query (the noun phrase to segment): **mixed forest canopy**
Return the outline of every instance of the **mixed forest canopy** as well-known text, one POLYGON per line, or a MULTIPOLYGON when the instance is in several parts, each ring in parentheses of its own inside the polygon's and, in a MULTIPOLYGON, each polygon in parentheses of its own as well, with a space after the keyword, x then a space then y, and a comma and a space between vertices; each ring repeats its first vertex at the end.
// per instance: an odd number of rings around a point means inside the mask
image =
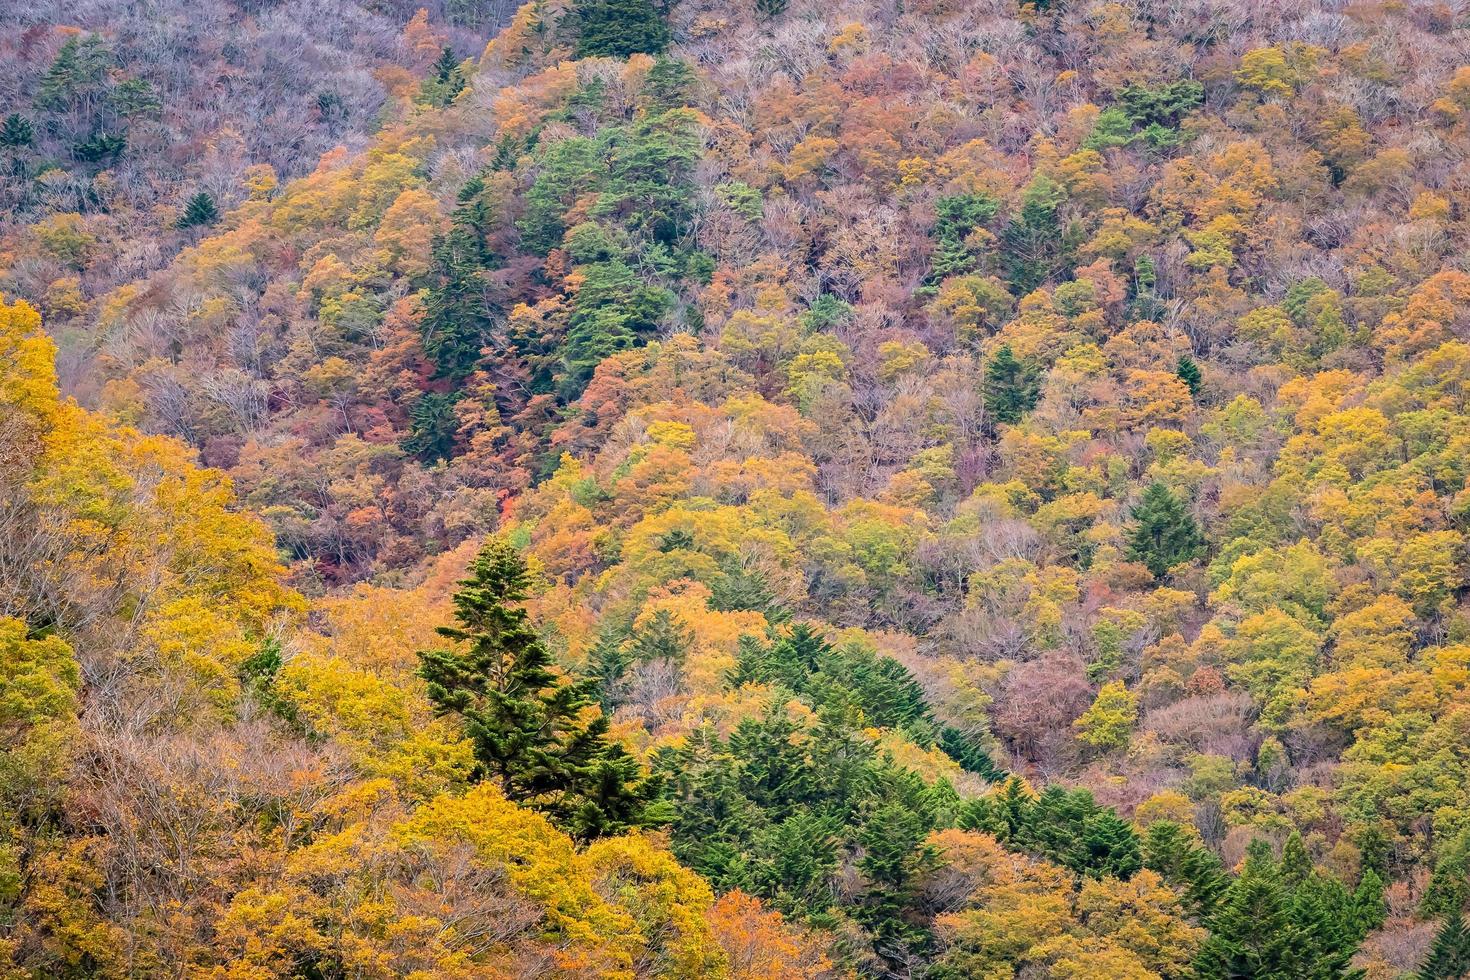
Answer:
POLYGON ((0 977, 379 978, 393 977, 1434 980, 1470 977, 1470 105, 1470 17, 1455 4, 1106 0, 551 0, 361 5, 351 0, 121 4, 10 9, 0 167, 0 977))

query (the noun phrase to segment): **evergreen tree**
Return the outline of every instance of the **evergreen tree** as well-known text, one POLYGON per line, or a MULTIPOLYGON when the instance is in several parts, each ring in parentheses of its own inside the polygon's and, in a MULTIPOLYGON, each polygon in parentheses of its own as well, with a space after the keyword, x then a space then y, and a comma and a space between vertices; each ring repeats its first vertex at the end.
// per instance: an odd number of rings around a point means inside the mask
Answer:
POLYGON ((1218 856, 1198 843, 1179 823, 1160 819, 1149 825, 1142 844, 1143 865, 1156 872, 1181 891, 1186 906, 1195 916, 1203 918, 1211 914, 1231 882, 1218 856))
POLYGON ((1470 902, 1470 831, 1466 831, 1443 848, 1436 862, 1428 885, 1421 899, 1418 911, 1422 918, 1449 918, 1463 915, 1470 902))
POLYGON ((755 6, 758 13, 765 19, 771 19, 777 17, 787 9, 788 0, 756 0, 755 6))
POLYGON ((625 676, 632 660, 626 649, 627 631, 612 625, 603 629, 588 657, 588 677, 596 684, 598 700, 604 713, 610 715, 621 702, 626 690, 625 676))
POLYGON ((691 104, 698 78, 688 63, 678 59, 660 56, 646 74, 639 96, 639 101, 646 112, 654 115, 691 104))
POLYGON ((1240 876, 1231 884, 1207 924, 1211 930, 1194 963, 1199 980, 1254 978, 1274 980, 1350 980, 1362 975, 1350 967, 1351 958, 1362 938, 1356 934, 1353 901, 1340 881, 1313 869, 1299 838, 1293 843, 1289 840, 1279 865, 1272 860, 1269 845, 1260 840, 1252 841, 1240 876))
POLYGON ((442 378, 461 379, 474 370, 502 308, 494 300, 483 273, 496 265, 496 257, 484 240, 491 219, 482 197, 485 182, 476 176, 461 189, 449 231, 435 240, 431 248, 431 265, 428 276, 430 286, 421 327, 423 347, 442 378))
POLYGON ((960 826, 989 832, 1010 849, 1037 854, 1075 872, 1097 878, 1107 877, 1130 878, 1142 865, 1141 843, 1135 829, 1109 808, 1099 806, 1089 791, 1050 786, 1035 798, 1028 796, 1020 780, 1012 777, 998 793, 969 802, 959 813, 960 826))
POLYGON ((1016 358, 1009 345, 1003 345, 997 351, 986 368, 984 382, 985 408, 995 423, 1015 424, 1039 402, 1041 386, 1039 372, 1031 365, 1016 358))
POLYGON ((1186 384, 1192 395, 1197 396, 1201 388, 1202 382, 1202 374, 1198 365, 1188 354, 1180 356, 1177 363, 1176 376, 1186 384))
POLYGON ((1013 294, 1020 296, 1028 294, 1057 274, 1065 258, 1065 247, 1059 214, 1060 207, 1065 198, 1065 191, 1057 182, 1043 175, 1037 175, 1023 192, 1021 212, 1006 228, 1001 236, 1002 254, 1013 294))
POLYGON ((868 882, 859 916, 872 934, 874 949, 882 959, 896 965, 904 963, 910 950, 924 940, 924 933, 908 922, 904 914, 911 902, 917 877, 937 860, 935 851, 922 843, 932 826, 923 813, 899 800, 883 805, 865 824, 858 840, 865 852, 858 865, 868 882))
POLYGON ((1418 980, 1463 980, 1470 977, 1470 931, 1461 915, 1448 916, 1437 933, 1424 963, 1417 974, 1418 980))
POLYGON ((649 805, 661 788, 657 778, 641 779, 636 761, 607 737, 608 722, 603 715, 587 723, 579 719, 584 708, 593 703, 593 682, 562 683, 552 668, 552 657, 534 631, 520 602, 526 597, 529 583, 525 562, 509 543, 492 539, 478 555, 453 598, 457 626, 439 626, 437 633, 459 644, 461 649, 421 651, 419 673, 427 682, 429 698, 440 712, 460 715, 474 751, 478 778, 493 779, 509 799, 543 810, 578 838, 589 839, 657 821, 662 814, 649 805))
POLYGON ((782 622, 789 618, 789 613, 780 603, 778 598, 770 588, 765 576, 757 566, 748 566, 737 559, 728 561, 722 567, 723 574, 711 584, 710 608, 722 611, 755 611, 764 614, 769 622, 782 622))
POLYGON ((1355 943, 1360 943, 1368 934, 1382 925, 1387 915, 1387 908, 1385 900, 1385 883, 1373 868, 1365 868, 1361 875, 1358 887, 1353 893, 1351 905, 1352 931, 1355 943))
POLYGON ((34 128, 28 120, 16 113, 11 113, 0 125, 0 146, 10 150, 31 146, 34 141, 34 128))
POLYGON ((670 37, 667 25, 649 0, 583 0, 575 7, 581 30, 575 50, 575 58, 605 57, 624 58, 636 53, 658 54, 667 47, 670 37))
POLYGON ((941 728, 938 737, 938 745, 944 752, 965 770, 979 775, 990 782, 996 783, 1006 778, 1007 772, 997 767, 989 752, 979 741, 954 727, 946 725, 941 728))
POLYGON ((443 107, 451 104, 466 86, 464 73, 451 48, 445 47, 431 68, 421 87, 420 101, 430 106, 443 107))
POLYGON ((94 33, 84 37, 72 36, 62 46, 37 87, 35 103, 38 107, 55 112, 66 112, 78 106, 100 102, 114 64, 113 55, 100 35, 94 33))
POLYGON ((695 641, 694 635, 683 623, 673 618, 668 610, 658 610, 650 619, 646 625, 636 630, 631 637, 628 653, 631 662, 647 662, 659 660, 682 662, 695 641))
POLYGON ((214 224, 219 218, 219 213, 213 198, 206 191, 200 191, 190 198, 186 205, 184 212, 178 220, 178 227, 183 229, 214 224))
POLYGON ((1256 980, 1293 980, 1299 976, 1288 902, 1266 845, 1259 840, 1253 842, 1240 875, 1227 891, 1219 908, 1209 921, 1210 933, 1195 959, 1196 976, 1201 980, 1236 980, 1241 977, 1256 980))
POLYGON ((461 397, 461 392, 425 392, 414 404, 409 413, 410 432, 402 444, 404 450, 427 462, 452 458, 460 424, 454 410, 461 397))
POLYGON ((1197 557, 1203 550, 1204 542, 1196 523, 1180 501, 1162 483, 1154 483, 1146 490, 1140 503, 1131 513, 1135 523, 1128 535, 1128 560, 1141 562, 1159 579, 1175 566, 1197 557))
POLYGON ((123 153, 127 145, 127 138, 125 133, 110 133, 100 130, 72 146, 72 154, 78 160, 85 162, 96 163, 111 157, 116 157, 123 153))

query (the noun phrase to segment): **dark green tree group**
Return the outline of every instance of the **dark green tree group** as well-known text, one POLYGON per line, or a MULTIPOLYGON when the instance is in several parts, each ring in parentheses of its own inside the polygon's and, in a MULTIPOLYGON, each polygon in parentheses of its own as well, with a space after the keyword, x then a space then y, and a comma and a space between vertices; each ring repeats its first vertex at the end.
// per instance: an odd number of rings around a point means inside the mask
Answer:
POLYGON ((1042 856, 1076 873, 1093 877, 1129 878, 1143 866, 1141 843, 1137 832, 1111 809, 1098 805, 1089 791, 1050 786, 1035 798, 1026 791, 1020 779, 1012 777, 996 794, 972 801, 960 812, 960 827, 988 832, 1010 849, 1042 856))
POLYGON ((1278 980, 1343 980, 1363 975, 1349 965, 1352 956, 1368 932, 1383 922, 1383 881, 1370 869, 1364 872, 1356 890, 1350 891, 1341 881, 1312 867, 1300 837, 1294 833, 1284 846, 1281 861, 1273 859, 1270 846, 1260 839, 1251 843, 1241 872, 1221 897, 1213 914, 1206 921, 1211 933, 1194 961, 1198 980, 1232 980, 1245 977, 1278 980))
POLYGON ((576 58, 603 57, 624 58, 637 53, 657 54, 666 48, 670 39, 668 27, 660 13, 649 0, 582 0, 575 9, 580 30, 575 51, 576 58))
POLYGON ((1437 933, 1426 958, 1417 975, 1418 980, 1464 980, 1470 976, 1470 929, 1461 915, 1452 915, 1447 918, 1437 933))

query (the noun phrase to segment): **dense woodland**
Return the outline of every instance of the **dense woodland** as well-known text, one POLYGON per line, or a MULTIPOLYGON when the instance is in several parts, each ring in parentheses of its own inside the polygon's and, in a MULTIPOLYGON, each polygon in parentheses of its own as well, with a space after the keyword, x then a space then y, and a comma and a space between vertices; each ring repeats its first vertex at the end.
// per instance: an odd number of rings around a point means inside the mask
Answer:
POLYGON ((534 0, 518 10, 454 0, 427 8, 325 1, 97 3, 8 10, 0 171, 0 977, 379 978, 392 977, 1449 980, 1470 972, 1470 11, 1455 3, 1201 0, 534 0))

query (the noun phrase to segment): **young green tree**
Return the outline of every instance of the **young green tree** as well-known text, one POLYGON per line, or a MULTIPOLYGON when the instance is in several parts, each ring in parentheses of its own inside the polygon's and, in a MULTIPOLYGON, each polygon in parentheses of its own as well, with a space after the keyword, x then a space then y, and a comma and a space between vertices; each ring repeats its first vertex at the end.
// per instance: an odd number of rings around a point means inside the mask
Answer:
POLYGON ((1202 385, 1202 373, 1197 363, 1187 354, 1179 357, 1176 368, 1176 375, 1189 389, 1192 395, 1198 395, 1202 385))
POLYGON ((1221 904, 1209 922, 1210 934, 1195 960, 1196 975, 1203 980, 1222 980, 1245 977, 1286 979, 1298 975, 1295 971, 1299 964, 1294 951, 1288 901, 1266 844, 1260 840, 1253 842, 1240 875, 1227 891, 1221 904))
POLYGON ((489 338, 494 323, 502 311, 482 273, 497 264, 497 257, 485 241, 491 218, 483 200, 484 180, 474 177, 461 188, 449 231, 433 241, 428 279, 429 288, 421 330, 424 351, 434 362, 440 376, 459 380, 473 371, 489 338))
POLYGON ((219 213, 216 205, 211 195, 204 191, 200 191, 191 197, 178 221, 178 227, 182 229, 211 225, 219 219, 219 213))
POLYGON ((441 713, 460 715, 473 748, 479 777, 494 780, 509 799, 545 811, 579 839, 591 839, 659 821, 660 816, 650 804, 660 789, 659 780, 642 778, 636 761, 608 738, 606 717, 583 720, 584 710, 594 703, 594 681, 563 682, 552 669, 552 657, 531 626, 521 602, 528 594, 529 580, 524 560, 509 543, 493 539, 480 552, 453 598, 457 624, 436 630, 459 647, 420 652, 420 675, 427 681, 429 698, 441 713))
POLYGON ((1260 840, 1251 842, 1240 876, 1230 885, 1209 922, 1210 934, 1194 962, 1198 980, 1221 980, 1250 977, 1276 980, 1348 980, 1362 975, 1350 967, 1350 961, 1363 936, 1355 927, 1354 903, 1341 882, 1312 868, 1298 837, 1289 842, 1279 864, 1272 859, 1269 844, 1260 840))
POLYGON ((1439 855, 1430 879, 1419 904, 1418 913, 1423 918, 1447 918, 1462 916, 1470 902, 1470 831, 1466 831, 1446 845, 1439 855))
POLYGON ((1135 524, 1128 535, 1127 558, 1143 563, 1157 578, 1162 578, 1170 568, 1199 556, 1204 547, 1204 540, 1194 519, 1168 488, 1160 483, 1154 483, 1146 490, 1140 504, 1131 511, 1135 524))

